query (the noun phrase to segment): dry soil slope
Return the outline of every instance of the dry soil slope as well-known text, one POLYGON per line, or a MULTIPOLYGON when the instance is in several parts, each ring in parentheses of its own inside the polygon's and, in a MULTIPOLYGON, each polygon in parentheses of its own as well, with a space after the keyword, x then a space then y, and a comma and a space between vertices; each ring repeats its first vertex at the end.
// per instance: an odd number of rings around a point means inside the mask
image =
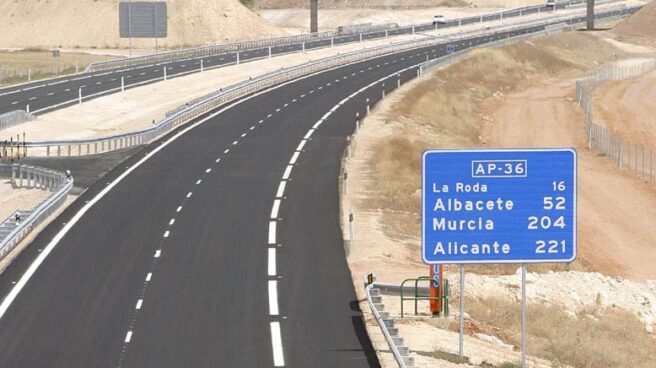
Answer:
POLYGON ((647 45, 656 46, 656 0, 652 0, 633 16, 625 20, 615 27, 613 31, 621 40, 630 41, 647 45))
MULTIPOLYGON (((128 48, 129 40, 119 38, 118 15, 119 0, 14 0, 12 1, 0 1, 0 48, 31 47, 71 47, 128 48)), ((278 34, 282 32, 245 7, 237 0, 168 0, 168 37, 160 40, 159 45, 166 47, 173 47, 214 43, 221 41, 264 37, 278 34)), ((155 42, 151 39, 133 39, 133 47, 152 47, 155 42)))
MULTIPOLYGON (((335 7, 346 8, 359 8, 366 7, 379 8, 383 7, 400 8, 431 7, 441 6, 456 7, 468 6, 477 7, 513 7, 524 6, 528 4, 539 4, 545 2, 544 0, 320 0, 320 7, 327 8, 335 7)), ((276 9, 289 8, 308 7, 309 1, 305 0, 253 0, 254 6, 264 9, 276 9)))

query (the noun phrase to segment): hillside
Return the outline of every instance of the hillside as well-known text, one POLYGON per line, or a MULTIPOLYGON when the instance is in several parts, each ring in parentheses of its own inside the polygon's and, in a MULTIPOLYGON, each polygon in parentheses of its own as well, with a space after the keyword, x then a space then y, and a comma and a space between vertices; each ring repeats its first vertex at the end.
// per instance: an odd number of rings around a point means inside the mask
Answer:
POLYGON ((625 20, 615 27, 613 31, 621 40, 633 42, 651 46, 656 46, 656 1, 651 1, 633 16, 625 20))
MULTIPOLYGON (((14 0, 0 2, 0 48, 46 47, 91 48, 127 48, 130 40, 119 38, 118 0, 14 0)), ((215 43, 220 41, 255 38, 281 34, 280 30, 269 24, 258 15, 244 6, 237 0, 168 0, 168 38, 159 40, 159 46, 170 47, 215 43)), ((154 39, 133 39, 133 48, 149 48, 154 46, 154 39)))
MULTIPOLYGON (((431 7, 514 7, 524 6, 528 4, 539 4, 545 2, 542 0, 320 0, 319 5, 322 8, 392 8, 401 9, 408 8, 431 7)), ((309 0, 249 0, 249 3, 258 8, 263 9, 304 8, 309 7, 309 0)))

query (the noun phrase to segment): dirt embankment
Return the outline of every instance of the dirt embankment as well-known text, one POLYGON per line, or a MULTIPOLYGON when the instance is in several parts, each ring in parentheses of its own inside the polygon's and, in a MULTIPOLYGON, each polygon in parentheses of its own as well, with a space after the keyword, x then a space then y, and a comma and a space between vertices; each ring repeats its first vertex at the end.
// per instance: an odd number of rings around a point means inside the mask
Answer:
MULTIPOLYGON (((513 147, 575 147, 579 153, 578 260, 570 265, 529 267, 529 354, 549 360, 553 366, 592 367, 650 367, 656 354, 653 331, 656 312, 656 284, 643 279, 656 279, 656 235, 650 222, 656 217, 656 189, 614 166, 608 159, 586 149, 583 114, 574 101, 574 80, 602 64, 631 55, 594 36, 581 33, 567 33, 493 50, 476 51, 463 61, 432 74, 429 78, 412 82, 380 105, 376 113, 367 118, 355 140, 355 157, 346 161, 345 169, 349 174, 349 194, 342 205, 354 208, 358 238, 350 247, 349 262, 355 280, 373 270, 381 281, 392 282, 427 274, 427 266, 420 261, 420 156, 425 148, 513 147), (621 297, 607 292, 612 286, 629 293, 621 297), (543 277, 535 273, 550 273, 543 277)), ((477 273, 467 279, 466 325, 469 334, 494 341, 498 350, 517 349, 519 311, 516 266, 467 266, 467 273, 477 273)), ((440 366, 434 361, 456 353, 455 337, 429 319, 400 322, 400 331, 423 366, 440 366), (426 342, 424 336, 438 334, 452 343, 426 342)), ((476 346, 466 353, 486 361, 480 343, 469 341, 476 346)), ((446 276, 453 283, 459 279, 447 265, 446 276)), ((445 329, 458 327, 447 320, 445 329)))
MULTIPOLYGON (((395 8, 400 9, 424 7, 514 7, 542 4, 545 0, 321 0, 319 4, 320 8, 395 8)), ((309 2, 305 0, 252 0, 253 6, 262 9, 306 8, 309 7, 309 2)))
POLYGON ((634 79, 618 81, 609 81, 596 88, 593 94, 593 114, 596 122, 608 128, 625 140, 642 145, 652 151, 656 151, 656 102, 656 71, 634 79))
POLYGON ((623 21, 616 27, 612 31, 620 40, 652 46, 656 46, 656 1, 652 0, 633 16, 623 21))
MULTIPOLYGON (((49 47, 86 48, 90 47, 105 48, 127 48, 130 40, 119 38, 119 0, 17 0, 0 2, 0 48, 49 47)), ((283 32, 269 24, 258 15, 245 7, 237 0, 206 1, 202 0, 168 0, 168 37, 158 40, 160 47, 175 47, 207 44, 230 40, 258 38, 282 34, 283 32)), ((152 39, 132 39, 132 46, 138 48, 152 48, 156 42, 152 39)))

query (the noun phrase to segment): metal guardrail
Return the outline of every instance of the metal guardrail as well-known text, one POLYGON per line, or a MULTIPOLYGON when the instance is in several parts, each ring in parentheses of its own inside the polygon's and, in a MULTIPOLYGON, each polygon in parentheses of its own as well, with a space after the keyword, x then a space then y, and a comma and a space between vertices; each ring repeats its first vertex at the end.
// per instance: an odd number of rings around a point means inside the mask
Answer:
MULTIPOLYGON (((73 178, 66 178, 65 174, 48 169, 38 167, 19 165, 12 165, 10 169, 12 172, 12 184, 18 187, 23 186, 23 177, 25 174, 26 180, 25 184, 29 187, 40 188, 44 189, 49 188, 54 191, 50 196, 36 206, 27 217, 23 219, 17 225, 12 215, 1 224, 8 224, 13 229, 4 237, 0 239, 0 260, 4 259, 8 253, 12 251, 29 232, 46 220, 48 216, 58 209, 61 204, 65 201, 67 195, 73 186, 73 178)), ((7 171, 8 165, 0 165, 3 169, 1 171, 7 171)))
POLYGON ((0 115, 0 130, 4 129, 33 120, 33 116, 29 113, 23 110, 15 110, 0 115))
POLYGON ((414 358, 409 355, 410 351, 404 344, 403 338, 399 336, 399 329, 395 327, 394 320, 389 318, 389 312, 384 311, 384 305, 380 294, 380 290, 376 288, 376 283, 367 284, 366 281, 364 288, 369 306, 389 346, 392 353, 400 368, 414 368, 414 358))
MULTIPOLYGON (((178 108, 155 125, 143 130, 98 138, 94 138, 74 140, 61 140, 37 142, 26 142, 25 146, 35 154, 34 149, 46 150, 43 152, 36 152, 37 155, 56 156, 66 156, 95 154, 145 144, 166 133, 185 122, 208 112, 223 104, 263 89, 307 75, 342 65, 365 60, 383 55, 425 47, 447 42, 453 42, 467 38, 468 34, 461 34, 456 38, 434 38, 398 43, 326 58, 303 65, 285 69, 239 83, 205 96, 201 99, 185 105, 183 109, 178 108)), ((501 32, 529 26, 540 27, 565 22, 569 24, 581 22, 580 16, 571 16, 541 21, 528 22, 503 27, 487 32, 476 31, 479 36, 493 36, 501 32)), ((612 10, 599 15, 600 17, 614 15, 627 14, 640 8, 640 7, 617 10, 612 10)), ((523 36, 533 35, 538 32, 533 32, 523 36)))
MULTIPOLYGON (((417 28, 433 27, 433 23, 421 23, 400 27, 390 27, 394 23, 379 25, 373 25, 371 29, 364 29, 359 32, 348 32, 344 35, 338 31, 329 31, 318 33, 309 33, 297 35, 243 41, 171 51, 130 58, 91 63, 85 68, 84 72, 92 72, 129 67, 142 66, 187 59, 200 58, 219 54, 249 50, 257 48, 272 47, 307 42, 318 41, 343 37, 351 37, 355 35, 361 35, 360 40, 368 35, 380 33, 384 31, 395 31, 395 34, 413 32, 417 28)), ((544 4, 503 11, 456 19, 448 22, 447 28, 470 23, 491 21, 534 13, 538 13, 544 8, 544 4)), ((585 0, 558 1, 558 5, 563 7, 584 2, 585 0)))
POLYGON ((656 155, 642 144, 623 139, 611 130, 594 122, 592 111, 593 98, 592 93, 594 89, 606 81, 628 79, 642 75, 656 69, 656 55, 652 55, 652 58, 637 64, 627 65, 614 64, 609 66, 603 67, 590 76, 576 82, 576 94, 577 102, 584 112, 586 134, 588 147, 608 157, 620 168, 627 169, 642 179, 651 183, 656 180, 656 155))

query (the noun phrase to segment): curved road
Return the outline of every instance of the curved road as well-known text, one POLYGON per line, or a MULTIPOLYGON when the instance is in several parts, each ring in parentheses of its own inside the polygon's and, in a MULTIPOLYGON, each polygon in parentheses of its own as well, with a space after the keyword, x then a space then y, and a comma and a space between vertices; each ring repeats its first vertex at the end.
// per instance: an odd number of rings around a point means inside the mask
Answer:
MULTIPOLYGON (((0 280, 0 328, 0 367, 206 367, 229 366, 260 367, 282 366, 303 367, 375 367, 379 365, 364 328, 346 261, 338 213, 338 178, 346 137, 353 132, 355 112, 364 113, 365 100, 378 101, 382 91, 381 77, 391 76, 384 84, 388 92, 396 87, 397 77, 403 82, 416 77, 416 64, 444 54, 445 45, 437 45, 348 65, 291 82, 249 97, 174 132, 136 154, 94 185, 38 236, 26 251, 7 269, 0 280), (35 257, 40 266, 36 271, 30 265, 35 257)), ((491 41, 483 37, 458 43, 458 49, 491 41)), ((500 37, 517 34, 515 30, 500 37)))

